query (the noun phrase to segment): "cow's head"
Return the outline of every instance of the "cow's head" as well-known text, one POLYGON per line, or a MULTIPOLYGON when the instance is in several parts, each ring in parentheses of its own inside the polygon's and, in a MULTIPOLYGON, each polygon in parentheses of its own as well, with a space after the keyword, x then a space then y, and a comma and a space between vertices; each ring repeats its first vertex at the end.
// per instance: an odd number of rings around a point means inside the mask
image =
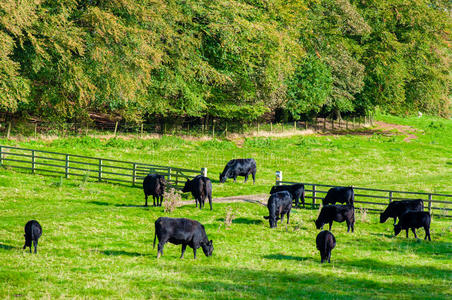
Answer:
POLYGON ((277 222, 280 218, 273 214, 269 215, 271 216, 264 216, 264 219, 268 219, 269 221, 270 228, 274 228, 277 227, 277 222))
POLYGON ((226 182, 227 177, 226 176, 224 173, 220 173, 219 176, 220 183, 222 183, 226 182))
POLYGON ((190 192, 190 184, 191 182, 188 178, 187 181, 186 181, 183 189, 182 192, 187 193, 185 192, 190 192))
POLYGON ((394 231, 396 237, 400 232, 401 232, 402 228, 400 224, 396 224, 395 226, 394 224, 394 231))
POLYGON ((324 222, 321 221, 319 217, 318 219, 314 221, 317 229, 321 229, 323 227, 324 223, 324 222))
POLYGON ((381 213, 380 216, 380 223, 382 223, 386 222, 386 221, 388 218, 389 217, 385 215, 387 214, 381 213))
POLYGON ((210 240, 205 243, 201 243, 201 246, 204 253, 207 257, 212 255, 213 251, 213 244, 212 240, 210 240))

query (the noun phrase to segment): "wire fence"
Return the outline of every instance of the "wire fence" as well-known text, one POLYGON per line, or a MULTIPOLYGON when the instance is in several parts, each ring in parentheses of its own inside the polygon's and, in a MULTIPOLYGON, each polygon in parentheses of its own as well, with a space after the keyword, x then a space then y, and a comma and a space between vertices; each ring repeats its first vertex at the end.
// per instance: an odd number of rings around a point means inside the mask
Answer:
POLYGON ((30 171, 33 175, 37 173, 47 175, 61 176, 65 178, 75 177, 95 180, 101 182, 114 182, 114 183, 131 185, 135 187, 142 187, 141 182, 147 174, 153 173, 163 175, 170 186, 179 189, 183 188, 186 179, 191 179, 198 175, 202 175, 207 176, 207 169, 203 168, 196 170, 186 169, 168 166, 164 166, 142 163, 101 158, 54 152, 23 148, 0 145, 0 166, 30 171))
POLYGON ((152 123, 143 123, 139 124, 122 121, 114 121, 102 122, 96 121, 89 123, 62 123, 40 122, 28 122, 16 123, 12 121, 0 120, 0 131, 4 137, 9 138, 16 135, 34 136, 36 138, 40 135, 56 135, 60 136, 71 135, 90 135, 99 133, 112 135, 125 134, 134 134, 143 136, 149 134, 156 134, 163 135, 167 134, 176 135, 210 136, 215 137, 226 136, 231 133, 268 132, 279 133, 294 130, 304 130, 309 129, 317 131, 334 131, 353 130, 363 128, 374 123, 373 116, 364 116, 362 117, 352 117, 343 119, 323 118, 314 118, 310 120, 277 123, 257 121, 251 122, 236 122, 225 120, 212 120, 209 122, 204 122, 184 120, 169 122, 160 121, 152 123))
MULTIPOLYGON (((355 199, 355 207, 365 209, 369 211, 380 212, 384 210, 387 205, 393 201, 400 200, 422 199, 424 202, 424 209, 428 209, 429 213, 439 216, 448 217, 452 217, 450 213, 452 210, 452 195, 448 194, 430 193, 420 192, 400 191, 368 188, 357 187, 353 187, 355 199)), ((276 185, 301 183, 305 185, 306 198, 311 200, 310 202, 306 201, 307 204, 311 204, 312 207, 318 207, 322 201, 329 189, 338 186, 331 185, 308 183, 276 180, 276 185)))

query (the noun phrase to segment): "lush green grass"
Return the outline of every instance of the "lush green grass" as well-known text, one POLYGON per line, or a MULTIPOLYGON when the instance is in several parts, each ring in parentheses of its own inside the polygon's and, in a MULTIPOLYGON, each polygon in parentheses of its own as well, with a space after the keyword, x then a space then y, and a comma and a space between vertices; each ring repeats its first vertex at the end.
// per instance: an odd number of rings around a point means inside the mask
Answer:
MULTIPOLYGON (((175 210, 170 216, 192 218, 202 222, 215 248, 213 256, 208 258, 199 251, 197 260, 193 260, 191 249, 187 250, 185 260, 180 260, 180 247, 167 243, 163 258, 156 260, 156 249, 152 249, 155 219, 165 214, 161 208, 137 207, 144 202, 141 190, 124 186, 69 180, 33 175, 0 169, 0 297, 24 296, 29 298, 46 297, 177 298, 294 298, 299 297, 326 298, 452 298, 452 222, 445 218, 432 218, 432 242, 404 238, 404 233, 393 239, 391 223, 379 224, 376 215, 357 215, 356 233, 346 233, 346 224, 333 224, 333 232, 337 239, 337 248, 333 250, 332 263, 321 265, 319 253, 315 248, 316 229, 313 222, 318 210, 293 210, 290 226, 271 229, 262 217, 267 214, 266 207, 250 203, 214 204, 214 211, 194 209, 194 203, 175 210), (36 219, 44 226, 37 256, 23 250, 23 227, 29 219, 36 219), (223 221, 230 206, 236 218, 230 228, 226 229, 223 221)), ((259 168, 257 185, 227 182, 224 186, 214 182, 214 196, 267 192, 274 181, 274 170, 283 170, 285 179, 421 191, 450 192, 452 179, 451 121, 412 118, 407 120, 391 119, 392 122, 405 122, 419 129, 419 138, 408 143, 403 141, 403 136, 302 136, 287 138, 247 138, 241 148, 228 141, 188 141, 175 137, 165 137, 161 139, 121 139, 65 138, 49 141, 1 141, 14 145, 194 168, 207 166, 211 176, 220 172, 227 160, 236 157, 255 157, 259 168)), ((423 229, 417 231, 423 239, 423 229)))
MULTIPOLYGON (((140 190, 125 187, 96 183, 81 184, 74 181, 63 181, 62 187, 55 178, 19 174, 11 171, 1 171, 0 179, 0 297, 12 297, 19 295, 34 298, 45 296, 56 297, 67 296, 155 298, 167 297, 208 298, 291 298, 307 296, 315 298, 377 298, 381 297, 410 298, 451 298, 450 281, 452 277, 452 229, 450 221, 443 219, 434 219, 432 225, 432 242, 416 241, 411 235, 407 240, 403 234, 393 239, 391 223, 379 224, 376 215, 358 216, 355 234, 347 233, 345 224, 333 224, 333 231, 337 239, 337 247, 333 250, 332 263, 321 265, 319 254, 315 247, 316 230, 313 222, 318 210, 293 210, 290 226, 271 229, 262 217, 267 213, 266 207, 250 203, 216 204, 213 212, 195 209, 194 204, 175 209, 171 217, 190 217, 202 222, 215 247, 213 256, 208 258, 200 252, 197 261, 192 259, 192 251, 188 249, 184 260, 180 260, 180 246, 166 244, 164 256, 158 261, 152 245, 154 231, 153 221, 164 214, 161 208, 146 208, 132 206, 143 197, 140 190), (23 250, 23 227, 28 219, 37 219, 44 226, 37 256, 23 250), (230 228, 226 229, 223 221, 228 207, 233 208, 235 219, 230 228)), ((425 236, 423 230, 419 230, 419 237, 425 236)))

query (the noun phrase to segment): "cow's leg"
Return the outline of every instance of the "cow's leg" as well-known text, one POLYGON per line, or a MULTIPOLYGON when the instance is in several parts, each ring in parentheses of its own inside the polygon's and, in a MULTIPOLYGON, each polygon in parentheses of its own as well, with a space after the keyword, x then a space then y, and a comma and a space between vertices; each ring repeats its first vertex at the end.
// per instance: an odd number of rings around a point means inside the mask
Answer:
POLYGON ((417 239, 417 235, 416 234, 415 229, 413 226, 411 229, 416 239, 417 239))
POLYGON ((29 247, 31 248, 29 250, 31 254, 32 252, 32 246, 33 240, 32 242, 31 240, 30 245, 29 247))
POLYGON ((233 177, 233 181, 235 184, 237 177, 237 175, 234 175, 233 177))
POLYGON ((145 207, 147 207, 148 203, 147 205, 148 199, 148 195, 145 194, 145 207))
POLYGON ((354 219, 351 223, 352 234, 354 231, 354 227, 355 221, 354 219))
POLYGON ((211 211, 212 209, 212 197, 210 194, 208 197, 210 208, 211 211))
POLYGON ((320 251, 321 259, 321 263, 325 262, 324 261, 324 258, 325 256, 323 251, 320 251))
MULTIPOLYGON (((155 201, 155 197, 153 194, 153 204, 154 208, 156 205, 155 201)), ((157 200, 157 205, 158 203, 158 198, 157 200)))
POLYGON ((349 220, 346 220, 347 228, 348 226, 347 232, 351 231, 350 230, 351 225, 349 220))
POLYGON ((408 229, 406 229, 406 238, 408 238, 408 229))
POLYGON ((295 207, 298 208, 299 208, 299 197, 296 197, 295 200, 295 207))
POLYGON ((253 180, 253 184, 255 184, 255 174, 257 173, 253 172, 252 175, 253 180))
POLYGON ((280 215, 281 219, 281 223, 282 225, 283 221, 284 214, 281 213, 280 215))
POLYGON ((396 221, 397 217, 394 217, 394 224, 392 225, 396 225, 396 221))
MULTIPOLYGON (((34 240, 33 242, 34 246, 34 252, 36 255, 37 251, 38 240, 34 240)), ((30 249, 31 251, 31 246, 30 249)))
POLYGON ((290 210, 287 214, 287 224, 289 224, 290 212, 290 210))
POLYGON ((329 230, 331 231, 333 221, 332 221, 330 222, 329 223, 329 230))
POLYGON ((428 236, 428 240, 431 241, 429 228, 426 226, 424 226, 424 231, 425 229, 426 234, 424 239, 426 240, 428 236))
POLYGON ((327 253, 328 259, 328 263, 330 263, 331 254, 331 250, 328 250, 328 255, 327 253))
POLYGON ((187 245, 186 244, 182 244, 182 248, 181 257, 179 258, 183 259, 184 257, 184 255, 186 248, 187 245))
POLYGON ((248 179, 249 174, 246 174, 245 177, 244 183, 246 183, 248 179))
POLYGON ((196 256, 196 249, 197 251, 196 246, 194 246, 193 249, 194 255, 194 259, 198 258, 196 256))

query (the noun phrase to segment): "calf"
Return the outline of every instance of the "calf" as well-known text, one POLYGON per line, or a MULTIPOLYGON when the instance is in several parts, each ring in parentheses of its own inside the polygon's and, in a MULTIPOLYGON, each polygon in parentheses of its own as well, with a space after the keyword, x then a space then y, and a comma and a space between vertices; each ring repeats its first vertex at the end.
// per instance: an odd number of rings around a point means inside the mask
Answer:
POLYGON ((163 252, 163 248, 165 243, 169 242, 177 245, 182 244, 181 260, 183 258, 186 247, 188 244, 193 250, 195 260, 196 258, 196 251, 200 246, 206 256, 211 256, 213 251, 213 245, 212 240, 208 240, 204 227, 204 226, 197 221, 184 218, 176 218, 160 217, 155 222, 155 233, 153 247, 155 248, 156 237, 158 237, 158 253, 157 257, 158 259, 163 252))
POLYGON ((233 159, 228 162, 223 171, 220 175, 220 183, 224 183, 228 178, 233 178, 235 183, 237 176, 245 176, 245 183, 246 183, 249 175, 251 174, 253 178, 253 185, 255 182, 255 175, 257 170, 256 165, 256 161, 253 159, 233 159))
POLYGON ((354 225, 355 221, 354 212, 354 207, 351 205, 327 205, 322 208, 320 214, 315 222, 317 229, 323 229, 323 224, 329 223, 329 230, 331 230, 332 225, 333 221, 342 222, 346 221, 348 229, 347 232, 349 232, 351 227, 352 232, 354 232, 354 225))
POLYGON ((32 251, 31 249, 32 245, 32 241, 34 245, 34 253, 37 253, 37 250, 38 240, 42 234, 42 229, 40 224, 35 220, 31 220, 26 223, 25 228, 25 235, 24 233, 25 240, 25 244, 23 247, 24 250, 26 247, 30 247, 30 254, 32 251))
POLYGON ((399 223, 394 226, 395 237, 399 234, 402 229, 406 229, 406 236, 408 239, 408 230, 411 229, 416 239, 417 237, 415 230, 417 228, 423 227, 426 234, 424 239, 426 240, 428 236, 428 241, 431 241, 430 233, 430 229, 431 217, 429 213, 422 211, 409 211, 399 217, 399 223))
POLYGON ((415 199, 417 200, 410 200, 394 201, 390 203, 389 204, 383 213, 380 214, 380 223, 385 223, 388 218, 392 217, 394 220, 394 226, 396 223, 396 219, 405 213, 410 210, 413 211, 423 211, 423 200, 419 199, 415 199))
POLYGON ((327 194, 323 200, 323 205, 333 204, 333 206, 337 202, 341 203, 345 203, 349 205, 353 205, 354 203, 354 192, 353 187, 332 187, 327 193, 327 194))
POLYGON ((201 175, 197 175, 191 182, 188 178, 182 191, 185 193, 190 191, 195 199, 196 207, 197 207, 199 201, 199 207, 201 210, 204 205, 206 197, 208 198, 210 206, 210 210, 212 210, 212 184, 210 179, 201 175))
POLYGON ((271 188, 270 194, 271 194, 282 191, 288 191, 292 196, 292 197, 295 201, 295 207, 299 208, 299 200, 301 197, 301 201, 303 205, 304 208, 305 206, 305 189, 303 184, 295 184, 291 185, 276 185, 271 188))
POLYGON ((290 212, 292 205, 292 197, 290 193, 286 191, 280 191, 282 192, 277 192, 271 195, 268 201, 267 206, 269 212, 269 216, 264 216, 264 218, 269 220, 270 228, 277 227, 277 222, 280 218, 283 223, 283 218, 284 214, 287 214, 287 224, 289 224, 290 212))
POLYGON ((145 206, 147 206, 148 198, 149 194, 153 196, 153 206, 156 206, 156 204, 155 200, 157 199, 157 207, 162 205, 163 199, 163 195, 165 190, 166 182, 164 176, 156 174, 148 174, 144 179, 143 184, 143 188, 145 196, 145 206), (159 201, 160 198, 160 203, 159 201))
POLYGON ((332 248, 333 250, 336 244, 336 240, 334 236, 330 231, 324 230, 319 233, 316 238, 316 244, 317 248, 320 252, 321 258, 321 263, 325 262, 323 261, 328 261, 329 264, 330 262, 332 248))

